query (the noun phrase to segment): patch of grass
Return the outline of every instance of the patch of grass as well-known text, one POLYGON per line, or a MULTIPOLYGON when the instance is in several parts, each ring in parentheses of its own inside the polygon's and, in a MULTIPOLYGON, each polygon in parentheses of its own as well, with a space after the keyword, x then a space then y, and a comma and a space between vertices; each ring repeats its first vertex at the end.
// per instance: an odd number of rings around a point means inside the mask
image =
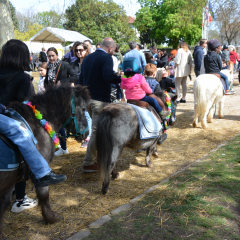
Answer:
POLYGON ((240 239, 239 221, 240 209, 239 203, 240 197, 240 176, 239 172, 240 168, 240 162, 239 158, 240 150, 240 135, 216 152, 212 153, 202 162, 194 165, 180 175, 173 178, 167 183, 163 184, 153 192, 147 195, 136 204, 132 209, 112 218, 112 220, 99 229, 93 229, 91 235, 86 239, 188 239, 240 239))

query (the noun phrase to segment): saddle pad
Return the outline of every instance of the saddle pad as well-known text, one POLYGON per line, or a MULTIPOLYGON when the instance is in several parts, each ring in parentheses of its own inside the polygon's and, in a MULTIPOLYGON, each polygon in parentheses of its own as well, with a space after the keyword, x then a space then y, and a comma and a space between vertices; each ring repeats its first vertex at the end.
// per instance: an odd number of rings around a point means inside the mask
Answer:
MULTIPOLYGON (((18 167, 20 163, 20 155, 19 151, 15 151, 7 146, 5 142, 1 139, 0 140, 0 171, 12 171, 18 168, 18 167)), ((31 137, 34 144, 37 144, 37 140, 36 140, 30 127, 24 118, 18 113, 14 110, 10 108, 7 111, 10 113, 11 117, 17 121, 21 122, 21 125, 28 130, 28 132, 31 137)))
POLYGON ((162 131, 162 126, 152 112, 147 109, 144 109, 139 107, 135 105, 129 104, 134 110, 137 116, 139 127, 140 139, 145 139, 156 138, 159 136, 161 129, 162 131))
POLYGON ((12 171, 18 168, 20 163, 20 154, 18 151, 14 151, 14 150, 8 147, 4 141, 0 139, 0 171, 12 171))

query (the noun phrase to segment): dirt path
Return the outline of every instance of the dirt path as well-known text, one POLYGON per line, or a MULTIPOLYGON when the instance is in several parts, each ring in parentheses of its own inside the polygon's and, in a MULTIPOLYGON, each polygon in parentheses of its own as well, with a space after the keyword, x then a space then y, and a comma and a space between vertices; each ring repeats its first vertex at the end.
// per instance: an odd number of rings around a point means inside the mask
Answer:
MULTIPOLYGON (((65 239, 74 233, 86 227, 98 218, 109 213, 110 211, 127 202, 144 191, 190 163, 201 157, 215 147, 240 132, 240 125, 239 121, 240 109, 239 105, 240 99, 240 89, 237 85, 237 79, 235 79, 234 89, 237 94, 230 96, 226 96, 224 111, 225 119, 214 118, 213 123, 208 125, 208 129, 204 130, 199 127, 193 129, 191 125, 193 116, 193 93, 190 85, 187 97, 187 104, 178 104, 177 115, 177 121, 174 127, 168 130, 168 138, 163 145, 158 146, 159 158, 153 160, 154 167, 150 169, 145 166, 145 153, 136 153, 131 150, 125 149, 119 160, 118 169, 120 173, 120 179, 110 182, 110 192, 105 196, 101 195, 101 188, 97 174, 83 174, 81 169, 86 149, 80 149, 80 144, 70 138, 68 142, 69 155, 56 158, 53 161, 52 168, 55 172, 66 174, 68 178, 66 182, 57 186, 50 187, 50 196, 52 209, 56 211, 64 217, 61 221, 52 225, 46 225, 42 219, 39 207, 17 214, 11 213, 9 209, 4 218, 4 231, 10 239, 65 239)), ((28 183, 27 193, 30 197, 34 197, 35 193, 31 191, 32 184, 28 183)))

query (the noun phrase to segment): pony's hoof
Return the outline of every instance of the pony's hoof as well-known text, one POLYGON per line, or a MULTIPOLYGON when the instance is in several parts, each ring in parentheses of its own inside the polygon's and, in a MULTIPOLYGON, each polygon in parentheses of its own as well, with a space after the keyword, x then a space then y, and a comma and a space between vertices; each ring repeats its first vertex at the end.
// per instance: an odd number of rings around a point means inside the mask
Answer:
POLYGON ((158 158, 158 154, 159 153, 155 152, 153 154, 152 152, 152 156, 155 158, 158 158))
POLYGON ((50 224, 54 224, 56 222, 60 221, 62 218, 63 217, 56 212, 53 212, 52 216, 47 216, 49 217, 44 216, 45 221, 50 224))
POLYGON ((192 125, 195 129, 197 126, 197 125, 194 121, 192 125))
POLYGON ((223 115, 219 115, 219 118, 222 119, 225 117, 223 115))
POLYGON ((202 124, 202 128, 205 129, 207 128, 207 125, 206 124, 202 124))
POLYGON ((210 119, 209 118, 208 123, 212 123, 212 119, 210 119))
POLYGON ((115 179, 119 179, 120 178, 120 174, 118 173, 116 174, 112 174, 112 179, 114 180, 115 179))
POLYGON ((154 165, 150 162, 147 164, 146 165, 147 167, 152 168, 153 166, 154 165))
POLYGON ((108 189, 102 189, 102 194, 104 194, 104 195, 108 193, 108 189))

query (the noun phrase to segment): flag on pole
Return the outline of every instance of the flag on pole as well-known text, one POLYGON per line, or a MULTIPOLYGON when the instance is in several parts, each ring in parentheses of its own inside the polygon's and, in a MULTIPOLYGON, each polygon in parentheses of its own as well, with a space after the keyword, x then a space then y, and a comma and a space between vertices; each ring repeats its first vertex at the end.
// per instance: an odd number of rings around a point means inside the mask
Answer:
POLYGON ((214 12, 213 11, 211 1, 209 0, 209 14, 211 12, 214 19, 216 19, 215 16, 214 12))

